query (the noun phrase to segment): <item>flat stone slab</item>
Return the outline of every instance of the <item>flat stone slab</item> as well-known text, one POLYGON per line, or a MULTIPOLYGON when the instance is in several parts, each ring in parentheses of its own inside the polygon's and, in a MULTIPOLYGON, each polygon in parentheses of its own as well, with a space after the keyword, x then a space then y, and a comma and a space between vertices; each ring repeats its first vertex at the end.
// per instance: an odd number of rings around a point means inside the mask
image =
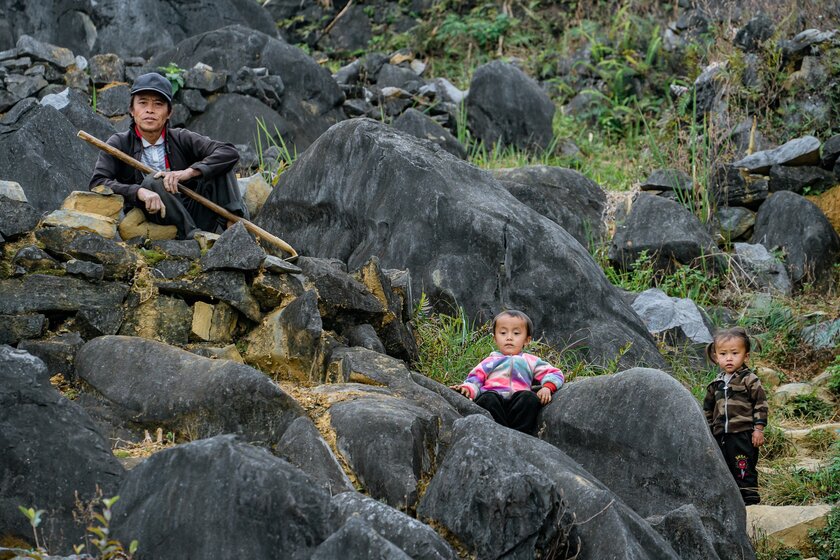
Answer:
POLYGON ((774 506, 756 505, 747 507, 747 529, 750 536, 754 538, 760 533, 778 541, 787 546, 798 549, 810 542, 808 531, 820 528, 825 526, 827 516, 832 506, 820 504, 809 506, 774 506))
POLYGON ((84 307, 120 307, 128 292, 128 286, 120 283, 103 282, 98 284, 92 284, 79 278, 36 274, 31 274, 19 279, 0 280, 0 314, 59 312, 74 312, 84 307))
POLYGON ((819 165, 820 159, 820 142, 815 136, 804 136, 790 141, 774 149, 757 152, 733 163, 733 167, 745 168, 753 173, 767 174, 773 165, 797 166, 802 165, 819 165))

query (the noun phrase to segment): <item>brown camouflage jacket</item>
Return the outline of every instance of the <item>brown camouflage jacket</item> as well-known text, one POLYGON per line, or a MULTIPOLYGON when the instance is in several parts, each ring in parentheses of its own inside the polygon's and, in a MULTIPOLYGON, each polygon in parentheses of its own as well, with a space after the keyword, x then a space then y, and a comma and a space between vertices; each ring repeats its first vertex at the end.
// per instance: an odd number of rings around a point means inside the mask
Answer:
POLYGON ((724 372, 720 373, 717 378, 708 385, 703 407, 707 422, 714 435, 751 431, 757 425, 767 425, 768 407, 765 392, 758 377, 746 365, 735 371, 727 387, 724 381, 724 372))

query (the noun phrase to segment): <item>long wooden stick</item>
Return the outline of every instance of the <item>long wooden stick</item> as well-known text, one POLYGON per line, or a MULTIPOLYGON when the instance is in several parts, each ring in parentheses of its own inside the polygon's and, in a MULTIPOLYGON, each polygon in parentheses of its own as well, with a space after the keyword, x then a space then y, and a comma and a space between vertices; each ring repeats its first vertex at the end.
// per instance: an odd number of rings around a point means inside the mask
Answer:
MULTIPOLYGON (((295 260, 299 255, 288 243, 266 231, 248 220, 234 214, 178 182, 179 191, 185 195, 230 221, 241 221, 248 230, 256 236, 265 240, 291 255, 287 260, 295 260)), ((146 174, 153 173, 153 169, 118 149, 81 130, 76 135, 77 136, 112 156, 146 174)))

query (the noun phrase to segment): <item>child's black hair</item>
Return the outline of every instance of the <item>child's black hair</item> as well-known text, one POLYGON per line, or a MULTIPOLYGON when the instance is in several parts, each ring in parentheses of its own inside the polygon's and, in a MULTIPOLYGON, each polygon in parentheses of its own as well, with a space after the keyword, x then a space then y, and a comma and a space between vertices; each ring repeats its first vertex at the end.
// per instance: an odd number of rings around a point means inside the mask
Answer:
POLYGON ((491 332, 495 335, 496 324, 498 319, 503 316, 508 316, 524 320, 526 324, 527 334, 528 337, 532 337, 534 329, 532 320, 524 312, 516 310, 505 310, 496 315, 493 320, 491 326, 491 332))
POLYGON ((751 349, 751 341, 749 336, 743 327, 734 327, 716 332, 713 338, 713 341, 706 346, 706 354, 710 361, 715 362, 714 356, 716 343, 731 339, 740 339, 744 344, 745 352, 749 353, 751 349))

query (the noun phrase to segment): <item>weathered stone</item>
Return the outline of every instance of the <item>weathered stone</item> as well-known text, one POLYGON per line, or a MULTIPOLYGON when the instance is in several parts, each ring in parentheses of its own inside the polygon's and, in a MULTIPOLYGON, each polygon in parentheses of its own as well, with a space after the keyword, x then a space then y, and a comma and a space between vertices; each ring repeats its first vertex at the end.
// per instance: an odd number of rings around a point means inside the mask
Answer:
POLYGON ((732 167, 743 168, 752 173, 767 174, 773 165, 801 166, 806 165, 818 165, 820 160, 820 141, 812 136, 804 136, 790 141, 774 149, 754 153, 733 163, 732 167))
POLYGON ((201 259, 202 270, 206 272, 216 270, 239 270, 248 272, 258 270, 265 257, 265 253, 245 227, 241 221, 225 230, 213 246, 201 259))
POLYGON ((75 62, 73 54, 69 49, 42 42, 28 35, 23 34, 17 40, 16 47, 18 56, 29 56, 34 59, 48 62, 62 69, 66 69, 75 62))
POLYGON ((520 149, 546 150, 552 138, 552 123, 555 107, 547 94, 539 84, 516 67, 501 61, 494 61, 475 69, 466 102, 469 126, 478 139, 488 148, 496 144, 513 145, 520 149))
POLYGON ((820 504, 807 506, 773 506, 755 505, 747 508, 748 528, 753 537, 765 536, 788 547, 800 550, 813 544, 807 532, 825 527, 827 517, 831 509, 831 505, 820 504))
POLYGON ((182 89, 180 96, 183 103, 192 113, 200 113, 205 111, 208 105, 207 100, 200 91, 193 89, 182 89))
POLYGON ((261 449, 237 440, 233 436, 224 435, 180 445, 157 453, 130 471, 119 490, 120 500, 114 505, 111 533, 123 542, 136 539, 143 544, 142 554, 160 560, 191 558, 237 558, 264 559, 281 557, 296 560, 310 558, 316 546, 328 537, 329 496, 299 469, 261 449))
POLYGON ((340 557, 347 560, 412 560, 408 555, 373 529, 366 523, 357 517, 351 517, 341 528, 320 544, 311 557, 312 560, 329 560, 340 557))
POLYGON ((267 199, 271 192, 271 187, 260 172, 249 177, 241 178, 237 179, 240 192, 248 210, 249 214, 252 218, 256 217, 267 199))
POLYGON ((303 273, 301 269, 295 265, 283 259, 272 255, 266 255, 262 265, 265 270, 272 273, 281 274, 287 273, 288 274, 298 274, 303 273))
POLYGON ((117 84, 112 84, 97 91, 96 111, 106 117, 112 117, 129 114, 130 96, 130 89, 128 84, 121 83, 117 84))
POLYGON ((45 340, 24 340, 18 345, 19 349, 28 352, 45 362, 49 376, 63 374, 65 378, 71 380, 75 378, 74 362, 76 353, 84 343, 78 332, 60 334, 45 340))
POLYGON ((456 138, 448 131, 428 116, 413 108, 409 108, 393 122, 393 126, 397 129, 422 139, 428 140, 438 145, 456 157, 463 159, 467 159, 467 154, 466 150, 456 138))
POLYGON ((43 225, 53 227, 57 227, 61 226, 85 231, 97 234, 105 238, 112 239, 116 236, 117 228, 116 220, 97 214, 73 210, 55 210, 43 218, 43 225))
POLYGON ((781 383, 784 377, 782 373, 772 368, 766 367, 755 367, 754 371, 761 381, 766 391, 778 387, 781 383))
POLYGON ((695 115, 698 122, 703 120, 710 113, 713 122, 717 122, 726 111, 729 85, 726 78, 727 74, 726 69, 728 61, 721 62, 715 61, 706 66, 693 82, 695 115))
POLYGON ((249 344, 244 357, 247 363, 286 379, 295 379, 299 381, 320 381, 323 357, 320 346, 322 327, 321 317, 318 312, 317 297, 314 291, 309 290, 283 308, 266 316, 261 325, 253 330, 247 338, 249 344))
POLYGON ((119 231, 121 238, 126 240, 140 237, 155 240, 169 240, 177 238, 177 227, 173 225, 162 225, 147 221, 143 212, 138 208, 133 208, 128 212, 124 218, 119 224, 119 231))
POLYGON ((28 202, 26 195, 19 183, 12 181, 8 181, 0 180, 0 196, 10 200, 24 203, 28 202))
POLYGON ((686 504, 663 515, 650 516, 646 519, 655 530, 669 541, 681 560, 707 560, 719 557, 712 544, 702 524, 699 512, 692 504, 686 504))
POLYGON ((216 305, 208 304, 200 301, 195 303, 193 308, 192 325, 191 330, 193 335, 203 341, 216 342, 231 342, 237 323, 237 313, 233 308, 223 302, 216 305))
POLYGON ((48 83, 42 76, 25 76, 14 74, 4 79, 6 90, 16 98, 20 100, 31 97, 48 85, 48 83))
MULTIPOLYGON (((755 558, 746 530, 744 506, 736 485, 710 433, 701 409, 692 395, 676 380, 662 371, 636 368, 613 375, 588 378, 564 385, 541 414, 538 427, 541 437, 564 451, 642 517, 662 516, 689 503, 697 509, 706 534, 693 537, 709 540, 720 558, 755 558), (633 412, 641 401, 658 403, 658 414, 637 414, 633 412), (661 460, 678 455, 680 460, 661 460), (668 429, 679 424, 680 430, 668 429)), ((578 519, 582 517, 566 494, 578 519)), ((585 551, 590 542, 582 535, 585 551)))
POLYGON ((227 74, 224 72, 215 72, 212 67, 202 63, 198 63, 184 73, 184 83, 185 87, 209 93, 217 92, 223 88, 227 81, 227 74))
POLYGON ((537 335, 553 343, 580 339, 592 360, 612 359, 632 340, 631 350, 620 358, 627 363, 660 363, 661 359, 647 331, 584 248, 561 227, 516 200, 491 174, 461 161, 441 150, 434 152, 414 138, 367 119, 355 119, 333 126, 283 174, 283 187, 273 191, 255 223, 287 241, 303 255, 339 258, 354 270, 376 254, 383 268, 411 269, 412 293, 424 293, 442 310, 462 305, 468 316, 484 322, 507 306, 525 310, 538 326, 537 335), (580 299, 579 286, 586 286, 590 297, 580 299))
POLYGON ((238 271, 213 271, 202 273, 191 279, 158 282, 157 287, 161 292, 170 293, 191 297, 202 298, 209 301, 220 300, 229 304, 241 312, 250 320, 258 322, 262 319, 259 305, 250 292, 243 273, 238 271))
POLYGON ((74 323, 84 339, 88 340, 105 335, 113 335, 118 332, 124 318, 124 312, 122 306, 111 306, 101 307, 93 305, 91 306, 81 307, 76 314, 74 323))
POLYGON ((814 386, 810 383, 804 382, 796 382, 794 383, 786 383, 778 386, 774 392, 774 401, 780 405, 784 405, 798 398, 813 396, 829 404, 833 403, 833 399, 830 393, 823 388, 814 386))
POLYGON ((346 328, 342 333, 347 339, 349 345, 362 347, 380 353, 386 353, 385 348, 372 325, 367 324, 355 325, 346 328))
POLYGON ((365 285, 351 277, 350 275, 334 266, 328 260, 309 257, 300 257, 297 262, 303 273, 314 285, 318 295, 318 306, 322 316, 330 325, 344 321, 355 322, 367 322, 380 318, 387 310, 386 306, 365 285))
POLYGON ((77 499, 87 502, 95 497, 98 489, 106 496, 114 496, 124 471, 111 453, 109 444, 91 418, 75 403, 67 400, 44 380, 47 375, 43 362, 26 352, 0 345, 0 461, 0 524, 4 537, 13 537, 32 544, 32 527, 19 510, 19 506, 34 507, 44 510, 39 533, 53 550, 68 550, 80 541, 85 533, 85 525, 74 521, 77 499))
POLYGON ((186 344, 189 338, 192 313, 188 304, 179 298, 163 296, 157 296, 146 301, 134 308, 129 309, 119 330, 119 335, 141 337, 157 340, 171 344, 186 344))
POLYGON ((121 429, 128 430, 132 438, 142 438, 145 431, 160 428, 197 439, 222 433, 241 434, 249 441, 274 449, 290 423, 303 414, 301 407, 266 376, 250 367, 227 360, 213 360, 158 342, 142 338, 118 336, 105 336, 87 342, 78 352, 76 358, 76 375, 85 382, 85 390, 78 401, 114 433, 121 429))
POLYGON ((305 472, 321 487, 331 495, 354 490, 352 483, 340 466, 329 446, 324 440, 311 420, 306 417, 299 417, 287 429, 277 446, 277 454, 305 472))
POLYGON ((692 192, 693 188, 693 182, 690 176, 680 170, 672 169, 657 169, 651 173, 648 177, 640 186, 642 191, 648 191, 652 190, 659 191, 671 191, 692 192))
POLYGON ((64 264, 64 269, 68 274, 89 280, 92 282, 101 282, 105 277, 105 266, 98 263, 94 263, 77 259, 71 259, 64 264))
POLYGON ((129 279, 134 275, 138 262, 136 254, 113 240, 82 230, 58 226, 39 229, 36 234, 37 239, 43 243, 47 252, 60 258, 74 258, 104 265, 105 279, 129 279))
POLYGON ((495 170, 494 174, 506 189, 521 202, 560 225, 582 245, 586 247, 595 239, 599 239, 604 231, 604 224, 602 218, 606 204, 606 193, 601 187, 578 172, 570 169, 537 165, 517 168, 495 170))
POLYGON ((806 343, 819 350, 828 350, 837 347, 840 343, 840 320, 835 320, 831 321, 826 321, 813 325, 807 327, 802 330, 801 339, 806 343))
POLYGON ((36 274, 31 274, 18 279, 0 280, 0 314, 12 314, 33 312, 50 313, 74 312, 83 307, 95 305, 104 306, 120 306, 128 293, 128 286, 118 283, 105 282, 98 284, 92 284, 76 278, 36 274))
POLYGON ((303 276, 296 274, 273 274, 264 272, 255 277, 251 286, 251 292, 262 310, 267 311, 286 306, 305 291, 303 276))
POLYGON ((89 59, 89 68, 90 78, 97 87, 114 82, 123 82, 125 79, 125 65, 122 59, 118 55, 111 53, 105 54, 96 54, 89 59))
POLYGON ((773 20, 764 13, 760 13, 749 20, 745 26, 738 30, 734 40, 734 44, 743 50, 749 52, 757 50, 762 43, 771 37, 775 31, 775 26, 773 20))
POLYGON ((12 240, 20 236, 33 230, 37 225, 40 218, 39 213, 28 203, 9 199, 4 197, 0 197, 0 233, 7 239, 12 240))
MULTIPOLYGON (((43 96, 39 104, 51 106, 62 113, 72 124, 77 129, 83 130, 104 141, 112 135, 116 130, 111 122, 100 114, 96 113, 91 104, 91 99, 83 92, 73 88, 65 88, 62 92, 43 96)), ((86 185, 86 181, 75 187, 86 185)))
POLYGON ((738 206, 725 206, 717 209, 715 216, 719 225, 721 234, 725 241, 729 243, 740 239, 750 232, 755 223, 755 213, 746 208, 738 206))
POLYGON ((171 257, 175 258, 191 260, 198 260, 201 256, 201 251, 197 242, 193 239, 189 240, 153 240, 149 245, 152 250, 159 251, 171 257))
POLYGON ((815 204, 823 213, 829 221, 836 232, 840 235, 840 185, 835 187, 817 196, 808 196, 806 198, 815 204))
POLYGON ((710 326, 697 306, 691 299, 670 297, 658 288, 651 288, 639 294, 632 303, 633 308, 639 315, 651 333, 665 339, 671 346, 678 346, 686 343, 707 344, 712 342, 712 335, 710 331, 710 326))
POLYGON ((814 166, 804 166, 792 167, 775 165, 770 168, 768 186, 769 192, 790 191, 801 194, 806 191, 817 194, 839 183, 833 172, 814 166))
POLYGON ((762 176, 749 174, 745 171, 733 165, 723 165, 716 168, 711 179, 711 193, 719 206, 744 206, 756 209, 768 196, 768 181, 762 176))
POLYGON ((786 63, 802 60, 805 56, 811 52, 813 46, 831 40, 837 32, 833 30, 827 31, 821 31, 811 28, 803 31, 799 33, 790 40, 783 40, 779 41, 783 56, 786 63))
POLYGON ((61 208, 65 210, 69 210, 104 216, 116 220, 123 208, 124 200, 122 196, 118 195, 104 195, 91 192, 81 191, 73 191, 63 202, 61 208))
POLYGON ((799 287, 805 282, 812 282, 819 287, 832 282, 831 270, 840 256, 840 238, 819 208, 804 198, 794 193, 783 191, 774 194, 762 205, 757 215, 753 238, 753 243, 760 243, 772 251, 778 248, 785 250, 785 266, 793 283, 799 287))
POLYGON ((831 170, 834 166, 840 156, 840 134, 832 136, 822 146, 821 158, 820 162, 821 166, 825 169, 831 170))
POLYGON ((657 270, 668 269, 673 266, 673 261, 684 264, 692 264, 696 259, 715 253, 716 244, 697 218, 690 212, 677 202, 648 194, 639 194, 633 202, 630 213, 625 220, 617 229, 612 241, 609 252, 609 258, 612 264, 624 270, 631 269, 644 250, 657 270))
POLYGON ((0 345, 15 345, 22 340, 26 339, 39 338, 43 332, 47 324, 46 317, 40 314, 26 314, 24 315, 0 315, 0 345))
POLYGON ((47 253, 34 245, 29 245, 20 248, 15 254, 12 260, 12 264, 29 272, 57 270, 61 270, 61 264, 55 259, 47 253))
POLYGON ((760 244, 734 243, 734 252, 741 268, 758 288, 766 288, 784 295, 789 295, 792 290, 790 279, 783 263, 769 252, 765 246, 760 244))

